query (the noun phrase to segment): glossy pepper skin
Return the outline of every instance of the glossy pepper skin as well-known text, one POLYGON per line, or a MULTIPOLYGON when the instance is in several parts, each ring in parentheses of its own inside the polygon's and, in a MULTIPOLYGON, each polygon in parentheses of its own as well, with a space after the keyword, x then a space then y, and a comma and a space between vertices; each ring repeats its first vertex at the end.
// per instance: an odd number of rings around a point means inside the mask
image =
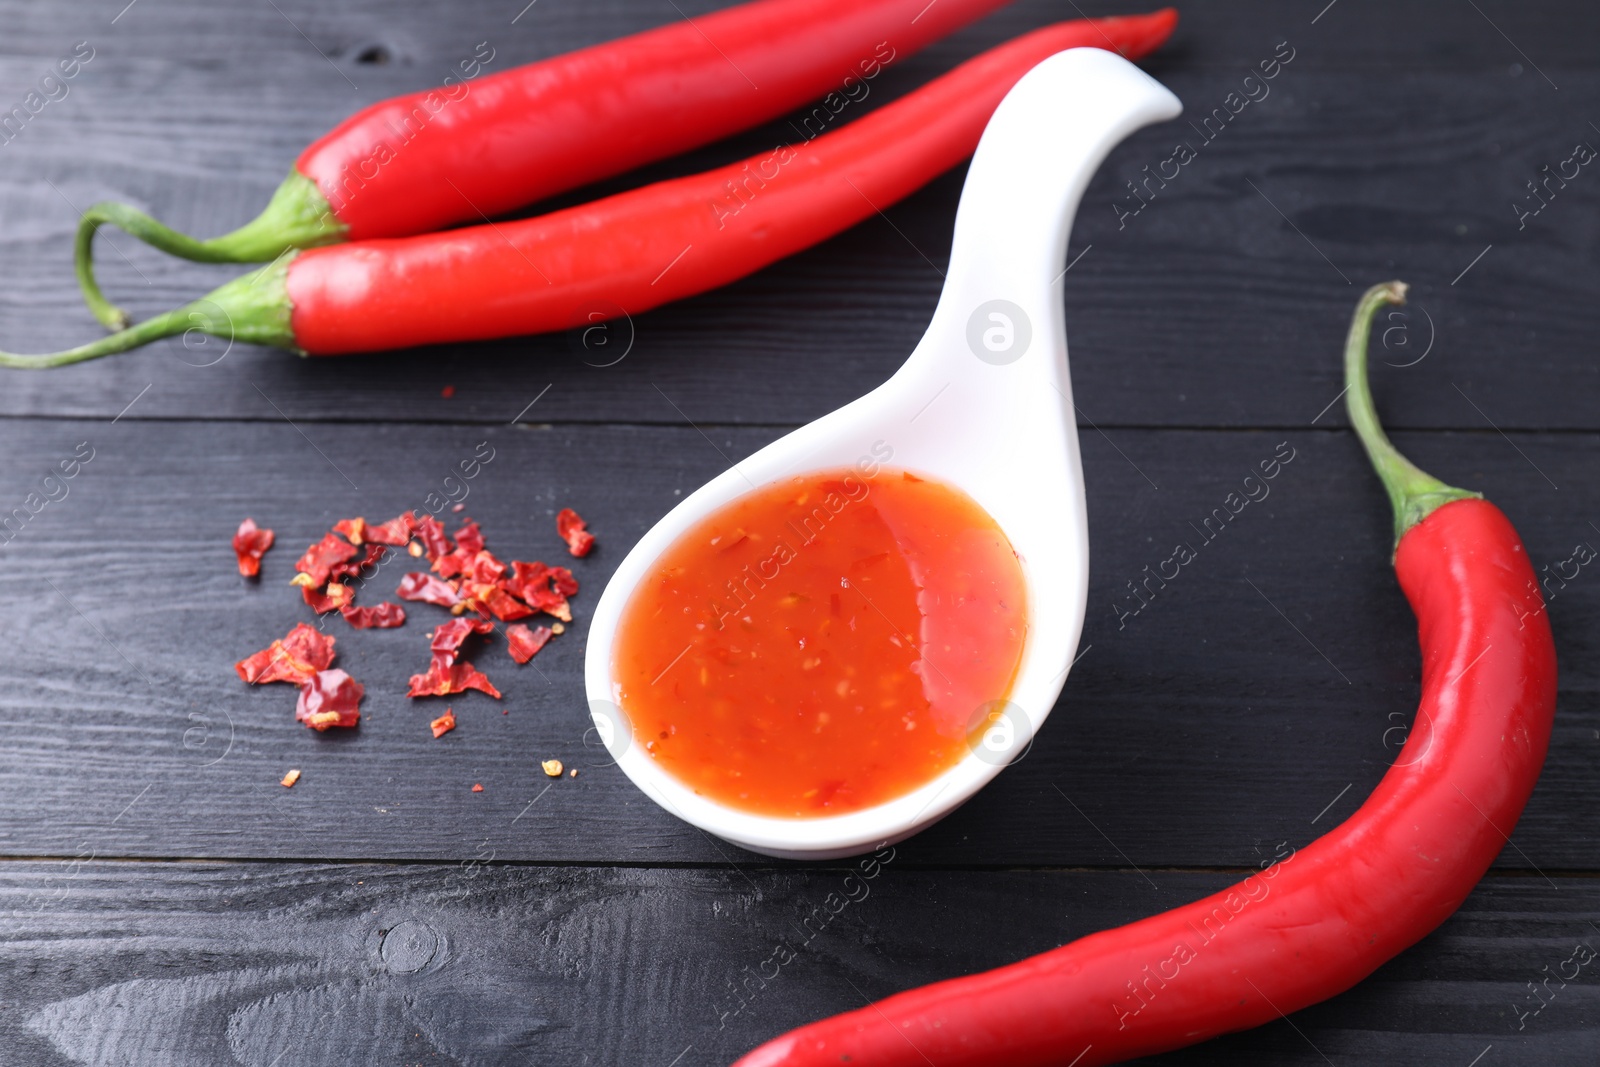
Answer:
MULTIPOLYGON (((39 370, 119 353, 160 338, 194 331, 321 356, 571 329, 642 311, 731 282, 846 229, 909 194, 971 154, 1000 99, 1035 64, 1068 47, 1101 47, 1135 59, 1159 47, 1176 27, 1177 11, 1166 9, 1148 15, 1067 22, 1045 27, 985 53, 886 106, 829 132, 777 148, 728 167, 659 183, 535 218, 408 237, 364 241, 291 252, 189 304, 72 349, 38 356, 0 352, 0 366, 39 370)), ((121 314, 101 301, 103 322, 121 314)))
POLYGON ((778 116, 827 93, 858 100, 862 85, 891 63, 1004 5, 1007 0, 757 0, 695 17, 678 17, 655 29, 504 71, 483 74, 496 52, 484 41, 441 86, 373 103, 306 148, 261 215, 229 234, 202 240, 178 232, 125 203, 97 202, 83 214, 75 241, 75 268, 86 303, 97 319, 113 331, 128 328, 128 314, 105 298, 95 277, 92 245, 98 228, 109 223, 172 255, 207 262, 268 261, 291 249, 428 232, 456 222, 473 222, 704 144, 778 116))
MULTIPOLYGON (((1555 705, 1556 663, 1549 623, 1529 557, 1511 523, 1494 505, 1426 478, 1395 454, 1372 418, 1375 439, 1360 431, 1396 501, 1402 525, 1394 563, 1401 587, 1416 614, 1422 657, 1422 697, 1407 743, 1372 795, 1343 825, 1220 893, 1123 927, 1094 934, 1014 965, 917 989, 786 1034, 748 1054, 735 1067, 836 1067, 843 1062, 881 1067, 1092 1067, 1165 1051, 1265 1023, 1344 991, 1436 928, 1460 905, 1503 848, 1537 780, 1549 742, 1555 705), (1405 522, 1410 504, 1423 514, 1405 522)), ((1370 291, 1358 314, 1361 365, 1358 403, 1371 404, 1365 383, 1364 352, 1373 309, 1403 297, 1403 286, 1370 291)))
POLYGON ((985 53, 892 103, 809 141, 801 139, 724 168, 655 184, 540 217, 406 238, 312 249, 296 254, 287 271, 294 346, 313 356, 564 330, 624 313, 630 315, 729 283, 844 230, 896 202, 970 156, 997 104, 1022 75, 1047 56, 1075 46, 1114 48, 1135 59, 1166 40, 1178 18, 1171 9, 1149 15, 1070 22, 1043 28, 985 53))
POLYGON ((302 152, 295 169, 315 183, 352 240, 411 235, 496 214, 717 140, 785 113, 907 55, 1006 4, 1005 0, 813 0, 758 0, 692 18, 674 18, 662 27, 498 73, 382 101, 352 116, 302 152))
POLYGON ((325 355, 565 330, 639 312, 728 283, 842 231, 916 190, 973 153, 990 116, 1012 86, 1038 62, 1069 47, 1100 47, 1137 59, 1163 43, 1177 24, 1177 11, 1166 9, 1147 15, 1066 22, 1046 27, 986 52, 922 87, 852 122, 717 170, 654 184, 544 216, 409 237, 365 241, 291 252, 193 302, 77 348, 38 356, 0 352, 0 365, 35 370, 119 353, 160 338, 197 331, 229 339, 325 355))

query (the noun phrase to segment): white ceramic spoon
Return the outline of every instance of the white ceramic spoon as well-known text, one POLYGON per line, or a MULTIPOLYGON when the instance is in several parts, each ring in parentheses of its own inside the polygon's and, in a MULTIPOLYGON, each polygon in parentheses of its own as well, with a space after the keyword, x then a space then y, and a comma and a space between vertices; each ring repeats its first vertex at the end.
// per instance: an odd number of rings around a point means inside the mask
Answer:
POLYGON ((586 688, 597 730, 621 769, 653 799, 681 818, 743 848, 775 856, 822 859, 858 854, 907 837, 958 807, 1025 749, 1059 696, 1079 641, 1086 604, 1088 551, 1084 491, 1067 359, 1062 282, 1070 224, 1089 179, 1113 146, 1139 127, 1178 116, 1182 106, 1172 93, 1127 61, 1104 50, 1078 48, 1055 55, 1028 72, 1002 101, 981 138, 960 198, 949 270, 932 322, 911 357, 892 378, 872 392, 763 448, 683 500, 639 541, 618 568, 595 609, 587 645, 586 688), (697 794, 677 781, 632 739, 612 675, 612 646, 626 602, 662 551, 708 513, 762 485, 811 471, 852 466, 872 454, 889 465, 929 474, 970 494, 997 521, 1021 557, 1029 592, 1029 636, 1008 708, 960 763, 908 795, 860 812, 814 819, 773 818, 737 811, 697 794))

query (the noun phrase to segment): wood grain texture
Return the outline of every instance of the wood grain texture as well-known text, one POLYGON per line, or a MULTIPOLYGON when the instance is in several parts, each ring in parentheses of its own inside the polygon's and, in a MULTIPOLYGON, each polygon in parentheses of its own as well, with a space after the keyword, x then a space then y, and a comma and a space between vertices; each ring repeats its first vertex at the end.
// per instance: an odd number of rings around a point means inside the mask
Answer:
MULTIPOLYGON (((1592 37, 1599 15, 1550 7, 1435 16, 1426 4, 1399 14, 1367 0, 1342 0, 1312 26, 1316 5, 1199 5, 1187 11, 1177 42, 1147 65, 1187 102, 1188 118, 1138 134, 1117 150, 1092 184, 1079 216, 1066 290, 1077 390, 1085 417, 1100 426, 1294 426, 1310 420, 1338 387, 1332 351, 1360 287, 1397 274, 1415 284, 1416 314, 1385 325, 1396 364, 1432 351, 1391 395, 1396 426, 1597 429, 1595 362, 1575 358, 1596 336, 1595 193, 1586 170, 1521 230, 1511 203, 1592 131, 1583 106, 1598 86, 1571 42, 1592 37), (1295 54, 1261 98, 1208 140, 1196 128, 1282 40, 1295 54), (1114 205, 1180 138, 1198 153, 1138 216, 1120 221, 1114 205), (1557 93, 1493 27, 1500 24, 1562 89, 1557 93), (1461 402, 1450 382, 1493 396, 1480 412, 1461 402)), ((71 41, 89 39, 98 51, 62 101, 50 105, 7 145, 0 183, 0 335, 12 351, 51 350, 95 334, 70 278, 69 246, 76 210, 102 197, 130 200, 192 233, 224 232, 262 206, 300 148, 365 102, 432 83, 479 39, 493 42, 497 70, 673 16, 644 4, 534 5, 514 27, 498 4, 454 4, 446 27, 429 5, 136 5, 113 26, 78 5, 0 9, 8 24, 26 26, 26 50, 0 60, 0 100, 19 98, 71 41)), ((131 417, 275 418, 250 385, 255 381, 303 421, 394 418, 495 423, 513 416, 501 399, 555 383, 551 420, 674 422, 653 385, 668 389, 697 422, 786 423, 810 420, 881 382, 916 344, 937 297, 962 175, 958 172, 839 238, 727 289, 617 325, 602 349, 562 335, 309 363, 242 347, 211 367, 220 344, 193 353, 174 340, 138 354, 44 375, 8 375, 0 413, 113 417, 148 382, 160 385, 131 417)), ((235 272, 174 262, 114 236, 100 254, 107 283, 142 315, 191 299, 235 272)), ((884 73, 858 111, 864 113, 993 42, 1073 11, 1047 3, 1021 3, 884 73)), ((565 198, 569 202, 743 156, 795 135, 788 120, 565 198)))
MULTIPOLYGON (((380 1064, 647 1064, 714 1067, 792 1025, 919 983, 988 968, 1220 888, 1233 877, 1225 873, 917 872, 891 854, 870 868, 790 871, 532 869, 491 866, 13 864, 0 873, 0 1026, 7 1062, 43 1067, 182 1067, 380 1064)), ((1373 1063, 1412 1067, 1466 1063, 1492 1045, 1493 1062, 1588 1067, 1600 1050, 1600 996, 1592 974, 1548 986, 1543 1010, 1526 985, 1555 972, 1580 943, 1595 948, 1600 891, 1591 879, 1562 879, 1558 892, 1534 879, 1488 880, 1443 928, 1353 991, 1282 1022, 1142 1063, 1172 1065, 1373 1063)))
MULTIPOLYGON (((89 440, 96 456, 3 550, 0 601, 12 633, 0 691, 9 758, 0 770, 0 852, 66 856, 82 844, 108 855, 440 860, 456 857, 480 820, 503 825, 538 801, 494 846, 503 859, 573 862, 712 862, 734 853, 656 807, 609 765, 590 728, 580 677, 586 617, 606 577, 633 541, 686 492, 772 437, 777 431, 605 426, 541 428, 122 421, 0 423, 0 451, 12 458, 0 500, 19 505, 47 465, 89 440), (496 641, 476 656, 510 709, 476 694, 454 702, 461 728, 436 742, 425 727, 447 702, 406 700, 405 680, 425 663, 424 633, 444 612, 418 604, 401 630, 357 632, 334 620, 341 665, 367 686, 364 724, 351 735, 319 736, 294 723, 292 687, 244 687, 230 665, 311 616, 287 581, 296 555, 342 516, 384 517, 424 501, 484 441, 494 458, 467 487, 466 508, 504 558, 559 558, 552 513, 573 505, 590 520, 601 547, 575 568, 582 583, 576 627, 519 670, 496 641), (245 514, 278 531, 258 585, 235 575, 227 538, 245 514), (536 763, 555 756, 581 772, 550 786, 536 763), (292 791, 276 784, 291 765, 306 775, 292 791)), ((909 863, 1107 866, 1247 864, 1266 840, 1305 841, 1354 809, 1394 756, 1416 703, 1418 666, 1413 624, 1387 562, 1389 526, 1380 489, 1346 432, 1114 431, 1084 436, 1093 558, 1084 651, 1057 709, 1029 755, 956 814, 903 847, 909 863), (1220 529, 1213 513, 1251 470, 1274 455, 1291 455, 1265 497, 1220 529), (1180 540, 1199 553, 1165 588, 1143 583, 1180 540)), ((1600 438, 1568 435, 1422 434, 1399 437, 1426 468, 1486 491, 1516 519, 1537 566, 1555 565, 1600 536, 1571 505, 1600 492, 1600 438)), ((1562 665, 1560 718, 1545 778, 1502 864, 1543 870, 1591 867, 1593 840, 1574 820, 1600 802, 1593 771, 1600 734, 1594 647, 1600 587, 1590 565, 1551 601, 1562 665)), ((409 558, 382 571, 362 603, 390 595, 409 558)))

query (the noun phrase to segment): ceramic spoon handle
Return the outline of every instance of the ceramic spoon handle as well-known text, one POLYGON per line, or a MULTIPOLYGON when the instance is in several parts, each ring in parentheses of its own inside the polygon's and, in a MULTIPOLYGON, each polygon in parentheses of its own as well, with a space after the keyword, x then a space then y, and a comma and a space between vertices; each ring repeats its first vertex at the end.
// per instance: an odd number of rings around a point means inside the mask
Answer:
POLYGON ((969 170, 958 209, 949 271, 928 338, 966 337, 974 352, 919 353, 933 358, 952 359, 972 375, 971 354, 990 364, 1028 366, 1065 384, 1065 336, 1062 307, 1062 275, 1071 223, 1088 182, 1112 148, 1139 127, 1178 116, 1182 105, 1171 92, 1128 61, 1101 49, 1077 48, 1049 57, 1024 76, 1003 100, 985 130, 969 170))

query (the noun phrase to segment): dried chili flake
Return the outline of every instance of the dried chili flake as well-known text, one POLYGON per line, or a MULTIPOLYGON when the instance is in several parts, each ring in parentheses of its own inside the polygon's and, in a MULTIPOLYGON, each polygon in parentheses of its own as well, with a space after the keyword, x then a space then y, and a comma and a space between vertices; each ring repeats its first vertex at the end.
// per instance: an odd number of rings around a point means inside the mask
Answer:
POLYGON ((236 554, 240 575, 254 577, 259 574, 261 560, 266 551, 272 547, 275 537, 273 530, 258 527, 252 519, 247 517, 240 525, 232 540, 232 545, 236 554))
POLYGON ((484 675, 470 664, 462 662, 446 663, 443 657, 436 655, 425 673, 411 676, 408 697, 435 696, 445 696, 464 692, 469 689, 476 689, 499 700, 501 694, 484 675))
POLYGON ((502 695, 484 675, 469 664, 458 661, 461 646, 472 633, 486 634, 494 630, 494 624, 486 619, 464 617, 452 619, 438 625, 430 636, 431 661, 427 672, 411 677, 408 696, 444 696, 474 688, 498 699, 502 695))
POLYGON ((297 783, 301 776, 301 771, 296 768, 290 770, 284 775, 280 781, 280 785, 286 788, 291 788, 297 783))
POLYGON ((361 606, 346 605, 340 608, 342 616, 354 629, 393 628, 402 626, 406 620, 405 612, 402 606, 384 601, 376 606, 361 606))
POLYGON ((311 587, 320 587, 328 582, 333 567, 358 555, 358 548, 330 531, 320 542, 309 547, 296 563, 296 571, 309 576, 311 587))
POLYGON ((382 545, 368 541, 364 546, 364 553, 361 559, 348 561, 336 564, 330 568, 330 581, 342 581, 346 578, 360 577, 361 573, 381 561, 389 550, 382 545))
POLYGON ((549 640, 553 632, 550 628, 541 626, 531 630, 528 626, 521 624, 510 626, 506 631, 508 648, 511 656, 518 664, 526 664, 549 640))
POLYGON ((558 513, 556 521, 558 535, 566 542, 570 554, 575 557, 584 557, 590 552, 596 539, 587 530, 585 521, 573 509, 565 508, 558 513))
POLYGON ((441 390, 441 397, 449 399, 455 395, 455 386, 446 384, 441 390))
POLYGON ((474 587, 473 602, 489 611, 501 621, 509 621, 530 616, 534 614, 532 609, 497 585, 486 584, 474 587))
POLYGON ((428 574, 417 572, 405 574, 397 590, 397 596, 402 599, 430 603, 444 607, 453 607, 461 602, 461 596, 454 587, 428 574))
POLYGON ((365 538, 368 542, 397 547, 407 544, 412 538, 417 528, 417 521, 412 511, 403 512, 395 518, 381 524, 366 526, 365 538))
POLYGON ((318 672, 303 684, 296 710, 296 719, 311 728, 320 732, 333 727, 353 727, 360 721, 359 704, 364 694, 364 687, 342 670, 332 669, 318 672))
POLYGON ((502 587, 515 594, 537 611, 547 612, 564 621, 571 621, 572 615, 565 598, 577 592, 578 584, 569 570, 563 567, 549 567, 539 562, 512 561, 514 579, 501 583, 502 587))
POLYGON ((453 547, 441 523, 431 515, 424 515, 417 521, 415 535, 421 543, 430 562, 434 562, 451 552, 453 547))
POLYGON ((341 610, 350 605, 354 598, 354 591, 350 586, 331 581, 322 592, 307 586, 302 589, 304 601, 317 613, 322 614, 335 610, 341 610))
POLYGON ((456 727, 456 718, 452 709, 447 707, 443 715, 431 721, 430 726, 434 739, 439 738, 456 727))
POLYGON ((282 639, 238 662, 235 669, 244 681, 251 684, 278 682, 304 683, 318 672, 327 669, 333 662, 335 639, 304 623, 299 623, 282 639))
POLYGON ((548 587, 550 568, 541 562, 512 561, 513 578, 507 584, 508 590, 524 599, 528 599, 528 594, 524 591, 527 586, 548 587))
POLYGON ((358 518, 340 520, 333 525, 333 532, 343 535, 351 544, 359 546, 363 544, 365 539, 366 524, 364 518, 358 518))
POLYGON ((508 570, 507 565, 486 550, 481 550, 475 554, 466 570, 466 574, 475 582, 484 583, 492 583, 501 580, 508 570))
POLYGON ((446 665, 454 663, 461 646, 472 633, 489 634, 494 628, 493 623, 485 619, 455 618, 440 624, 435 628, 430 637, 430 650, 437 657, 443 657, 446 665))
POLYGON ((470 565, 474 554, 458 548, 434 560, 431 568, 442 577, 447 579, 462 575, 470 565))
POLYGON ((282 642, 285 649, 301 661, 313 665, 316 670, 326 670, 334 659, 336 639, 331 635, 323 633, 304 623, 298 623, 285 637, 282 642))
POLYGON ((523 600, 522 589, 524 587, 513 578, 506 578, 496 583, 497 587, 505 592, 509 595, 523 600))
POLYGON ((474 555, 485 550, 485 543, 479 526, 475 521, 467 520, 454 536, 456 545, 470 555, 474 555))
POLYGON ((528 602, 531 606, 540 611, 550 614, 563 621, 570 621, 572 617, 566 598, 552 591, 545 590, 537 592, 528 602))
POLYGON ((480 793, 484 791, 484 786, 480 783, 474 783, 471 789, 471 791, 476 793, 480 793))
POLYGON ((579 590, 579 584, 570 570, 566 567, 555 566, 550 568, 550 575, 553 588, 564 597, 569 597, 577 594, 579 590))

